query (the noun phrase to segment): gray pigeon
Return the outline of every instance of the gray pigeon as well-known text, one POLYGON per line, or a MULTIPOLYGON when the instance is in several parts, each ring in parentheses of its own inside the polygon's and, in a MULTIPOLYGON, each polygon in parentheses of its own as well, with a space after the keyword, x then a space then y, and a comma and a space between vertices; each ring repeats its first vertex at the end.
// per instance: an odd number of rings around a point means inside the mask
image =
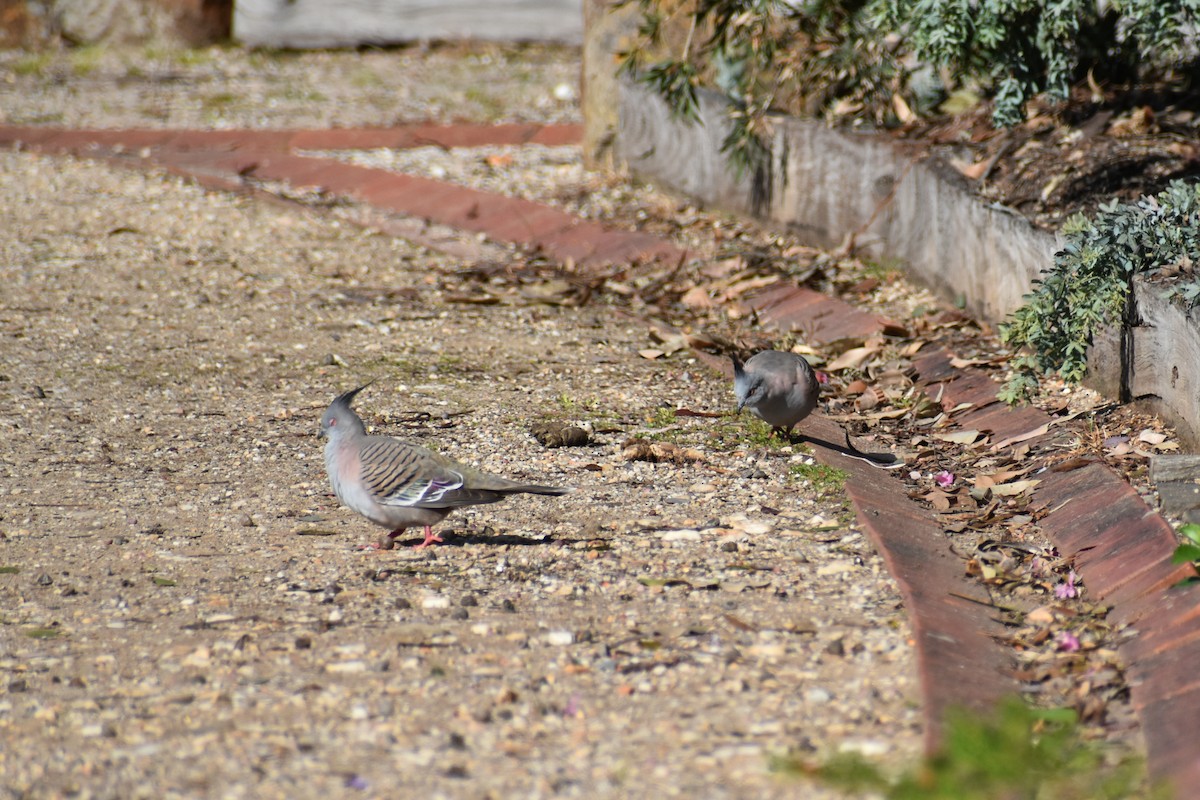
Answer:
POLYGON ((362 421, 350 406, 354 398, 366 386, 362 386, 338 396, 322 416, 320 435, 327 438, 324 456, 326 468, 335 494, 343 504, 377 524, 392 530, 380 540, 383 549, 390 549, 395 539, 408 527, 423 526, 425 540, 414 547, 419 549, 444 540, 432 532, 431 526, 439 522, 457 507, 496 502, 516 493, 563 495, 572 489, 520 483, 472 469, 422 447, 385 436, 368 435, 362 421))
POLYGON ((743 364, 736 355, 731 355, 734 369, 734 388, 739 412, 745 407, 776 429, 790 436, 794 426, 809 415, 816 408, 819 392, 819 383, 815 372, 805 359, 793 353, 769 350, 757 353, 743 364))

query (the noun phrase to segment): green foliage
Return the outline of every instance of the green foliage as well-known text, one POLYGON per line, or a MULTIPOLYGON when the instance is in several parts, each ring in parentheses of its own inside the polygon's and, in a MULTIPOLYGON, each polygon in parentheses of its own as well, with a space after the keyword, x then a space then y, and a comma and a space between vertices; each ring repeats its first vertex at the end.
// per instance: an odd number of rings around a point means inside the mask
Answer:
POLYGON ((1073 84, 1088 76, 1110 85, 1165 78, 1186 81, 1200 60, 1189 34, 1200 22, 1200 5, 1194 0, 1049 0, 796 0, 623 0, 623 4, 637 3, 641 16, 636 43, 622 54, 622 68, 655 88, 681 117, 696 118, 696 87, 702 83, 718 88, 732 101, 732 130, 724 146, 736 164, 752 164, 761 157, 766 114, 771 110, 810 114, 851 115, 883 125, 897 122, 897 108, 928 109, 959 89, 987 88, 994 100, 993 121, 1000 126, 1014 125, 1025 118, 1025 103, 1039 93, 1063 100, 1073 84))
POLYGON ((1023 305, 1000 327, 1002 340, 1014 348, 1027 348, 1011 362, 1015 373, 999 396, 1010 403, 1027 398, 1038 386, 1038 376, 1055 372, 1066 381, 1079 382, 1086 370, 1087 349, 1095 332, 1104 325, 1118 323, 1134 276, 1141 273, 1174 273, 1168 292, 1191 306, 1200 300, 1200 283, 1191 274, 1193 262, 1200 262, 1200 185, 1174 181, 1157 197, 1147 197, 1133 204, 1105 204, 1091 222, 1079 214, 1062 227, 1066 242, 1023 305))
MULTIPOLYGON (((1178 546, 1174 552, 1171 560, 1173 564, 1191 563, 1196 569, 1200 571, 1200 525, 1190 523, 1180 526, 1178 533, 1184 537, 1186 542, 1178 546)), ((1184 584, 1196 583, 1199 579, 1193 577, 1180 582, 1184 584)))
POLYGON ((906 31, 906 44, 921 61, 947 68, 957 76, 992 86, 995 100, 993 119, 998 126, 1008 126, 1024 120, 1024 103, 1042 91, 1057 100, 1065 99, 1072 84, 1090 72, 1097 81, 1129 83, 1148 76, 1165 74, 1197 56, 1188 50, 1186 34, 1200 19, 1200 7, 1189 0, 1140 0, 1097 3, 1092 0, 1010 0, 987 2, 964 0, 879 0, 880 23, 906 31))
POLYGON ((900 778, 891 781, 878 768, 856 755, 839 756, 814 770, 787 759, 776 760, 774 767, 781 771, 808 774, 834 786, 858 792, 871 791, 891 800, 1007 800, 1011 798, 1054 798, 1058 800, 1085 800, 1145 798, 1166 798, 1165 790, 1145 790, 1143 764, 1130 756, 1110 765, 1100 745, 1086 743, 1080 737, 1073 711, 1065 710, 1036 710, 1014 698, 1002 705, 994 719, 961 712, 949 716, 943 750, 900 778))

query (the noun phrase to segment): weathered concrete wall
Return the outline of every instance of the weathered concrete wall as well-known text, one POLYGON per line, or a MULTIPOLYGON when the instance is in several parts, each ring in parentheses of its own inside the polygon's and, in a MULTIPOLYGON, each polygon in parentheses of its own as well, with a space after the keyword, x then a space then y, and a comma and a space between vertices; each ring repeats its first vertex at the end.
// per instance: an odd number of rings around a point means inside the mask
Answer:
POLYGON ((1129 333, 1132 338, 1128 387, 1131 398, 1144 403, 1166 418, 1180 423, 1181 430, 1192 449, 1200 447, 1200 314, 1196 309, 1186 310, 1164 297, 1163 292, 1148 282, 1135 281, 1134 304, 1137 321, 1129 333))
MULTIPOLYGON (((708 205, 743 213, 763 210, 762 203, 754 204, 753 176, 738 174, 729 164, 720 147, 729 129, 725 101, 713 93, 701 93, 698 125, 676 118, 660 98, 641 86, 622 78, 618 83, 614 106, 619 110, 619 127, 612 146, 617 161, 642 177, 655 180, 667 188, 684 194, 708 205)), ((591 123, 585 119, 585 128, 591 123)))
POLYGON ((981 319, 998 320, 1019 306, 1037 274, 1052 262, 1056 238, 1033 227, 1027 220, 1006 209, 980 204, 958 174, 937 160, 923 157, 882 136, 838 131, 812 121, 787 119, 780 122, 774 141, 773 195, 770 210, 770 219, 806 233, 814 243, 835 247, 852 235, 860 250, 876 258, 895 258, 907 263, 910 274, 981 319))
POLYGON ((1052 262, 1056 239, 1007 209, 980 204, 957 174, 936 159, 922 158, 887 137, 836 131, 816 122, 787 118, 777 119, 769 175, 736 176, 719 148, 728 130, 725 101, 714 93, 701 92, 701 124, 691 124, 673 117, 663 101, 646 88, 627 79, 619 84, 620 127, 613 150, 631 170, 713 206, 758 216, 797 232, 815 245, 834 247, 853 236, 860 250, 873 257, 902 259, 916 278, 984 320, 998 320, 1019 306, 1037 274, 1052 262))
POLYGON ((476 39, 498 41, 559 41, 577 43, 582 40, 582 0, 237 0, 233 22, 233 36, 245 45, 288 48, 329 48, 435 39, 476 39))

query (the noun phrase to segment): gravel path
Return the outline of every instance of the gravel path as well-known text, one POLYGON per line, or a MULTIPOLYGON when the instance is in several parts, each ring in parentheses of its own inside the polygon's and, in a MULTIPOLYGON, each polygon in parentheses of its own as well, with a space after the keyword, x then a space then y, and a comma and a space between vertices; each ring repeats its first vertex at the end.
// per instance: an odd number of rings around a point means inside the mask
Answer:
POLYGON ((82 128, 136 127, 259 128, 382 126, 427 120, 579 122, 578 101, 579 50, 551 45, 462 47, 451 45, 428 49, 416 47, 384 51, 295 53, 212 48, 192 50, 86 48, 55 53, 0 52, 0 122, 13 125, 49 125, 82 128))
MULTIPOLYGON (((20 796, 398 797, 834 797, 769 771, 773 755, 821 756, 850 748, 895 765, 919 753, 918 696, 908 630, 894 585, 846 512, 841 496, 800 479, 804 454, 757 443, 762 431, 745 419, 672 416, 669 409, 728 410, 731 388, 680 354, 653 362, 639 356, 648 334, 607 307, 561 308, 529 289, 498 288, 499 305, 456 304, 458 262, 310 211, 204 192, 160 175, 131 174, 96 163, 0 154, 0 202, 10 211, 0 239, 0 420, 6 439, 0 462, 0 785, 20 796), (428 550, 362 551, 380 531, 338 505, 327 489, 316 431, 319 414, 336 392, 373 379, 358 405, 368 423, 496 473, 580 488, 564 498, 521 497, 454 515, 442 527, 448 543, 428 550), (625 460, 621 443, 638 433, 697 449, 702 459, 681 465, 625 460), (596 431, 591 446, 546 450, 529 434, 529 424, 547 419, 578 422, 596 431)), ((123 104, 123 86, 106 82, 87 86, 104 118, 68 104, 64 121, 109 127, 145 122, 123 104)), ((350 69, 319 53, 287 61, 335 97, 350 69)), ((323 124, 288 106, 266 124, 323 124)), ((403 51, 363 57, 374 66, 415 57, 403 51)))

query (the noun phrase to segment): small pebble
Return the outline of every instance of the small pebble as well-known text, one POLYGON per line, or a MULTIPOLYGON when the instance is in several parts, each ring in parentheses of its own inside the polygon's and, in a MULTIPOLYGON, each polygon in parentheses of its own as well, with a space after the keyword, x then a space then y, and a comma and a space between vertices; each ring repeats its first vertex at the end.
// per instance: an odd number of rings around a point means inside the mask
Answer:
POLYGON ((701 535, 699 531, 692 529, 680 529, 663 532, 660 536, 662 540, 668 542, 691 541, 701 541, 701 535))
POLYGON ((545 643, 555 646, 565 646, 573 644, 575 640, 574 634, 571 631, 563 630, 548 631, 544 636, 545 643))
POLYGON ((819 687, 813 687, 805 691, 804 697, 807 702, 817 704, 821 704, 829 702, 832 698, 831 693, 824 689, 819 687))

